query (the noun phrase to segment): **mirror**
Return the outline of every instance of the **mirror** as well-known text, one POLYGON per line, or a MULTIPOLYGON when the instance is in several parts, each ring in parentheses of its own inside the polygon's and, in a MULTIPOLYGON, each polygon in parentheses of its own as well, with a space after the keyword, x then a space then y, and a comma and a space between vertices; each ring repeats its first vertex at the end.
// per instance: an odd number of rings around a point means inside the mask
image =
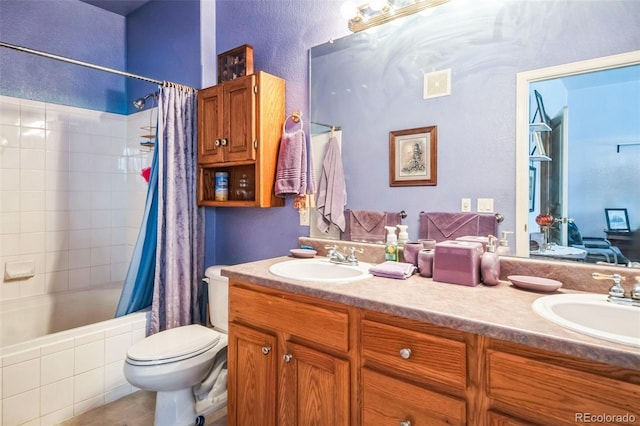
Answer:
MULTIPOLYGON (((531 70, 639 49, 638 41, 628 36, 636 31, 633 16, 640 13, 640 3, 596 1, 592 2, 534 1, 510 2, 472 2, 457 0, 432 9, 428 15, 418 14, 314 47, 310 51, 310 117, 312 135, 326 133, 332 124, 341 129, 342 154, 348 193, 347 208, 407 212, 410 239, 417 238, 419 211, 460 211, 462 198, 471 198, 471 210, 476 212, 478 198, 492 198, 494 212, 503 214, 506 220, 498 226, 501 231, 516 231, 509 243, 519 255, 528 255, 529 236, 519 228, 529 224, 528 193, 520 190, 524 186, 528 192, 528 104, 525 114, 525 149, 515 142, 522 139, 516 124, 516 75, 531 70), (438 186, 389 187, 389 132, 437 125, 438 143, 438 186), (451 95, 425 99, 423 95, 425 74, 450 69, 451 95), (524 176, 516 175, 516 166, 525 159, 524 176), (520 219, 520 204, 525 205, 524 218, 520 219)), ((524 96, 527 103, 530 95, 527 89, 524 96)), ((604 221, 604 212, 597 218, 604 221)))

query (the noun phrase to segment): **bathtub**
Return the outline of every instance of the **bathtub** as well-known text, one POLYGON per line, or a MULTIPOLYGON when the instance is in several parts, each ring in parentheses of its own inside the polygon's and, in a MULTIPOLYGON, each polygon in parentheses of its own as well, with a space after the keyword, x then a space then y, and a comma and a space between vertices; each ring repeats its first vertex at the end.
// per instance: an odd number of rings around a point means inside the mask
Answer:
POLYGON ((0 423, 4 426, 26 424, 54 425, 91 409, 105 404, 137 390, 128 384, 121 371, 128 347, 145 337, 149 318, 149 310, 141 311, 117 318, 113 317, 120 295, 122 283, 91 289, 45 295, 19 300, 0 301, 0 399, 0 423))

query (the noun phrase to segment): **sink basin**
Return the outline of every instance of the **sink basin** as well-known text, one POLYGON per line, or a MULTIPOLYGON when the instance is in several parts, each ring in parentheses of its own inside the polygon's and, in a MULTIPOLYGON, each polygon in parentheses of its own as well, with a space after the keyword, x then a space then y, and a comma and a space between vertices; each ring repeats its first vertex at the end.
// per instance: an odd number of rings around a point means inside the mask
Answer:
POLYGON ((372 277, 368 272, 370 265, 366 263, 361 262, 357 265, 336 264, 331 262, 327 259, 322 259, 314 258, 312 259, 299 259, 280 262, 273 265, 269 268, 269 272, 279 277, 297 280, 306 281, 337 283, 344 283, 372 277))
POLYGON ((636 347, 640 347, 640 307, 626 306, 613 303, 607 301, 607 295, 597 294, 561 294, 541 297, 535 301, 532 306, 535 312, 545 318, 561 326, 586 335, 617 343, 636 347))

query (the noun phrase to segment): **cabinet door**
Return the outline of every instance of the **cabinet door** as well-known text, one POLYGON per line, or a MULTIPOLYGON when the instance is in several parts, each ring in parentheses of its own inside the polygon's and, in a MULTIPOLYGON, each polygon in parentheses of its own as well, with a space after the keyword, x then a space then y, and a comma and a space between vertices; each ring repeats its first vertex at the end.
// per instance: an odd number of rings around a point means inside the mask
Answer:
POLYGON ((222 141, 224 137, 223 120, 223 89, 219 86, 215 86, 199 91, 198 96, 198 164, 208 164, 224 161, 224 155, 222 141))
POLYGON ((282 364, 280 390, 280 398, 281 416, 278 421, 279 425, 347 426, 349 422, 350 410, 350 388, 349 361, 338 358, 327 354, 298 344, 288 343, 286 353, 282 355, 281 360, 282 364))
POLYGON ((224 142, 226 151, 225 156, 225 161, 234 161, 255 160, 256 156, 255 153, 254 142, 256 139, 256 95, 253 89, 255 82, 255 77, 254 75, 230 81, 223 84, 225 95, 224 115, 225 129, 224 142))
POLYGON ((276 338, 271 335, 246 327, 235 324, 229 324, 228 364, 228 420, 230 425, 245 426, 276 426, 276 338))

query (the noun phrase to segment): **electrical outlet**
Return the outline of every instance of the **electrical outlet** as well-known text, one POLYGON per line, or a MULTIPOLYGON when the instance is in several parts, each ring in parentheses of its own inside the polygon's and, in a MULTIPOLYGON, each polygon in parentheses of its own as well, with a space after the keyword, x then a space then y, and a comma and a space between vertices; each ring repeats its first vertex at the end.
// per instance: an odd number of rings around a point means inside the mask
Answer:
POLYGON ((309 211, 311 210, 307 208, 302 208, 300 209, 299 210, 299 225, 302 226, 310 226, 309 211))
POLYGON ((462 198, 461 201, 461 212, 471 212, 471 199, 469 198, 462 198))
POLYGON ((477 203, 477 212, 480 213, 493 213, 494 211, 494 199, 492 198, 478 198, 477 203))

